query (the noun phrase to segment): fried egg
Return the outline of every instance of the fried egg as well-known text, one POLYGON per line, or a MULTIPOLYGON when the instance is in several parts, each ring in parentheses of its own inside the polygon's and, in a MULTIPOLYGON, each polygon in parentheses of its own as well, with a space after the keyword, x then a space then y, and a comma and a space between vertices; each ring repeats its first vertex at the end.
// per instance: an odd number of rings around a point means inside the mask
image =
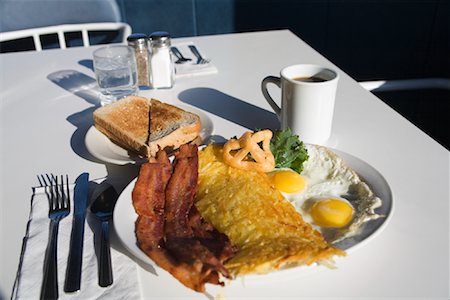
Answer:
POLYGON ((304 164, 304 168, 301 175, 289 169, 277 169, 268 174, 273 186, 281 192, 285 198, 293 204, 304 219, 322 234, 329 243, 334 244, 359 233, 364 223, 380 217, 374 210, 381 205, 381 200, 373 194, 368 185, 361 180, 355 171, 348 167, 342 159, 325 147, 313 145, 305 145, 308 152, 309 158, 304 164))

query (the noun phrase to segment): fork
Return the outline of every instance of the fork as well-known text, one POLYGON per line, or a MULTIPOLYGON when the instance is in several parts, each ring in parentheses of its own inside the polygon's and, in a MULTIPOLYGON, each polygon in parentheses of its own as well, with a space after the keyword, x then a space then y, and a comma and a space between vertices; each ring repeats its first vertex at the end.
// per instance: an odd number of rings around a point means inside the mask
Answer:
POLYGON ((188 45, 189 48, 197 58, 197 64, 206 64, 210 62, 210 60, 208 59, 203 58, 201 54, 199 52, 195 45, 188 45))
POLYGON ((64 185, 64 181, 63 174, 60 178, 61 184, 58 180, 58 176, 50 175, 46 174, 46 176, 42 175, 38 176, 39 183, 44 187, 49 203, 49 214, 48 214, 50 221, 49 238, 44 263, 44 274, 41 289, 41 299, 58 299, 57 249, 57 241, 59 225, 59 221, 67 216, 70 211, 70 199, 68 179, 68 175, 66 175, 66 181, 64 185))

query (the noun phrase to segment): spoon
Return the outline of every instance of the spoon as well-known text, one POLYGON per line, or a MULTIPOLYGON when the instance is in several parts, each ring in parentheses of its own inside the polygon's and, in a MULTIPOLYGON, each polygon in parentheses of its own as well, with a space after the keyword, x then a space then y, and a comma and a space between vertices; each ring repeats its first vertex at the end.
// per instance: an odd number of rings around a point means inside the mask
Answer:
POLYGON ((101 224, 101 239, 100 248, 99 271, 99 286, 106 287, 113 283, 113 276, 111 262, 109 231, 109 223, 112 217, 114 207, 118 197, 118 195, 113 186, 109 185, 94 201, 90 209, 96 218, 100 220, 101 224))
POLYGON ((184 57, 182 53, 180 52, 178 48, 174 47, 171 47, 171 49, 175 56, 178 58, 176 62, 174 63, 179 64, 181 64, 192 60, 192 59, 184 57))

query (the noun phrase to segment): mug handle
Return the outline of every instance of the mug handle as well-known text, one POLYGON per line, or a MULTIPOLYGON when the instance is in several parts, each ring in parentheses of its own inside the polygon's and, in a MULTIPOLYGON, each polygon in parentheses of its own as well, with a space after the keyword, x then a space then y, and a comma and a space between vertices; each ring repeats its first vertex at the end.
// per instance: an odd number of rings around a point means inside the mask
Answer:
POLYGON ((279 118, 280 118, 281 113, 281 109, 275 102, 271 97, 267 89, 267 84, 272 83, 276 85, 280 88, 281 88, 281 79, 278 77, 272 76, 268 76, 263 79, 263 80, 261 84, 261 89, 264 96, 269 105, 270 105, 279 118))

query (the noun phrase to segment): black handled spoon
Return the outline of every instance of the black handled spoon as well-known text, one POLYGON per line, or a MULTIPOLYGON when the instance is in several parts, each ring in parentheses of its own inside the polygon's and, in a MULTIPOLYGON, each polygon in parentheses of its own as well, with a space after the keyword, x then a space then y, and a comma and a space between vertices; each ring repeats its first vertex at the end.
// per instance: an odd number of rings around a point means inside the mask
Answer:
POLYGON ((113 214, 113 210, 118 197, 117 193, 113 186, 109 186, 95 199, 90 208, 95 217, 101 222, 101 238, 100 247, 99 270, 99 286, 106 287, 113 283, 113 275, 111 263, 109 232, 109 224, 113 214))
POLYGON ((177 58, 177 61, 175 61, 176 64, 180 64, 185 63, 192 60, 192 59, 184 57, 182 53, 180 52, 178 48, 174 47, 171 47, 171 49, 174 54, 177 58))

